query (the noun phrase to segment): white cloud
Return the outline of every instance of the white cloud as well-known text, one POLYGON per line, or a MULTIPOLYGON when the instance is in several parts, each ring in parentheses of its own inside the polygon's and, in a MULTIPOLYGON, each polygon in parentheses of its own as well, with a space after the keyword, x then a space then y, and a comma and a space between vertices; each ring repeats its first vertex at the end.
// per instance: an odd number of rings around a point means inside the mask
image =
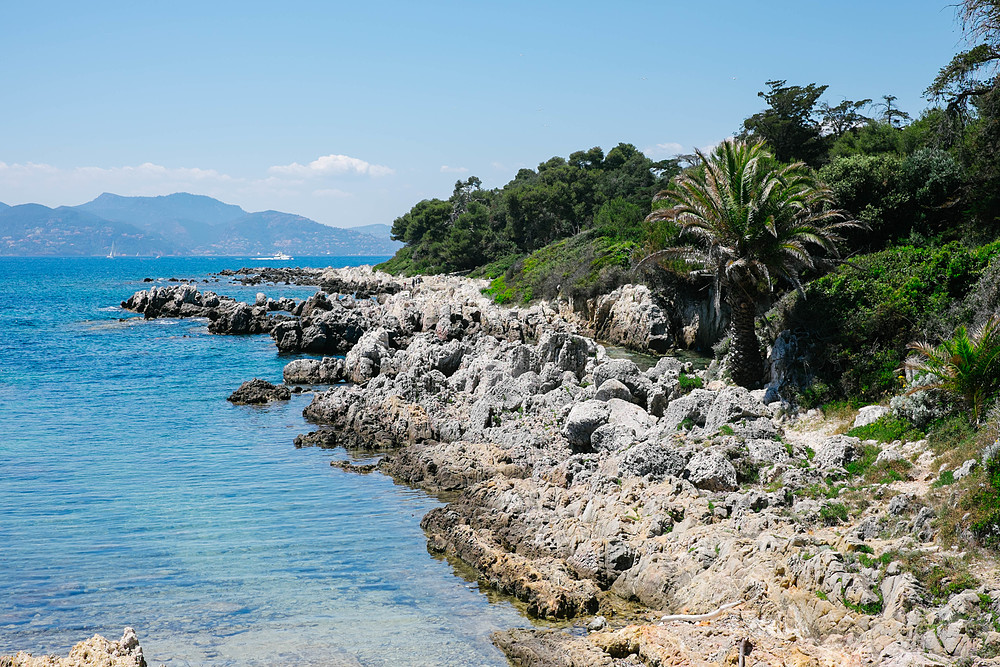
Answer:
POLYGON ((386 176, 395 173, 393 169, 387 166, 372 164, 361 159, 339 154, 322 156, 305 165, 297 163, 273 166, 268 169, 269 173, 282 176, 307 177, 353 174, 367 175, 374 177, 386 176))
POLYGON ((642 152, 651 159, 657 159, 671 157, 680 154, 684 152, 684 145, 674 142, 666 142, 657 144, 653 146, 645 148, 642 152))
POLYGON ((441 173, 452 173, 463 174, 469 171, 466 167, 451 167, 447 165, 443 165, 439 168, 441 173))

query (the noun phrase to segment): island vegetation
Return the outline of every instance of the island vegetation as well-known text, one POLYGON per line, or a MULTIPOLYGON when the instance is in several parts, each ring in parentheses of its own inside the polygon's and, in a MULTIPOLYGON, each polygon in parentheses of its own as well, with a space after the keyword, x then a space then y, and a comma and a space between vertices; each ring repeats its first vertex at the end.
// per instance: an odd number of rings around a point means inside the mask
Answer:
MULTIPOLYGON (((992 442, 1000 387, 1000 339, 996 317, 1000 304, 1000 1, 964 0, 957 7, 968 46, 942 67, 924 92, 931 106, 917 115, 900 109, 890 91, 873 98, 827 100, 827 85, 770 80, 759 93, 764 108, 740 122, 733 137, 712 150, 654 162, 631 144, 581 150, 522 170, 505 186, 487 190, 475 176, 457 183, 451 198, 421 201, 394 222, 391 235, 407 245, 379 268, 398 274, 460 273, 491 280, 485 292, 498 304, 560 299, 585 312, 594 298, 627 283, 644 282, 654 291, 713 276, 716 307, 727 311, 730 335, 713 350, 721 378, 753 389, 768 380, 764 354, 784 331, 793 334, 798 350, 796 380, 783 387, 782 399, 802 411, 818 407, 830 414, 876 402, 892 407, 891 412, 859 435, 885 440, 929 434, 936 447, 969 453, 992 442)), ((983 465, 960 504, 969 511, 972 533, 993 544, 1000 529, 1000 462, 983 465)))

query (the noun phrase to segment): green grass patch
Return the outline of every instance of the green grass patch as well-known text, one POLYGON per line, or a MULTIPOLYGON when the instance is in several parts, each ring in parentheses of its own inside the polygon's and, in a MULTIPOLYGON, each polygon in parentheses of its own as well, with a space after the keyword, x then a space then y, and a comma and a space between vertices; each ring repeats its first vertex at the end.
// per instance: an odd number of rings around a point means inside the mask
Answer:
POLYGON ((931 486, 934 488, 938 488, 951 485, 955 483, 954 475, 954 471, 946 470, 941 472, 938 479, 933 482, 931 486))
POLYGON ((863 604, 856 604, 849 601, 846 597, 842 597, 842 602, 844 606, 856 613, 859 613, 869 615, 877 615, 881 613, 883 608, 883 602, 881 599, 874 602, 863 604))
POLYGON ((926 435, 907 421, 890 415, 886 415, 870 424, 851 429, 847 432, 847 436, 857 437, 863 440, 876 440, 880 442, 891 442, 896 440, 913 441, 921 439, 926 435))
POLYGON ((695 389, 699 389, 703 388, 704 384, 701 378, 693 375, 687 375, 682 373, 678 377, 678 381, 680 389, 687 393, 695 389))
POLYGON ((868 445, 862 444, 860 448, 860 455, 854 460, 848 463, 845 468, 850 475, 859 476, 863 476, 874 464, 881 449, 875 445, 868 445))

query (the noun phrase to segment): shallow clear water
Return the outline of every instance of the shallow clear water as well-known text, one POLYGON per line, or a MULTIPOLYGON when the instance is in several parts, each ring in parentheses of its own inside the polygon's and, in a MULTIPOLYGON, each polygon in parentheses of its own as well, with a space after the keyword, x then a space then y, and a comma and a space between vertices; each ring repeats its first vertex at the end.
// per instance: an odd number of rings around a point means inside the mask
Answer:
MULTIPOLYGON (((66 653, 74 643, 97 632, 116 640, 125 624, 135 627, 150 665, 236 665, 294 663, 302 665, 506 665, 489 640, 490 631, 526 623, 508 603, 489 603, 483 593, 429 553, 418 521, 437 501, 377 474, 358 476, 330 467, 329 460, 345 456, 343 450, 295 449, 291 439, 308 429, 301 416, 308 394, 265 408, 230 405, 224 398, 244 380, 259 376, 277 383, 290 356, 279 357, 269 337, 214 336, 200 320, 143 320, 114 307, 151 277, 205 278, 209 272, 255 264, 245 259, 0 259, 0 652, 66 653)), ((288 286, 242 286, 222 283, 202 287, 252 300, 255 293, 303 298, 315 288, 288 286)), ((358 258, 296 260, 285 265, 347 265, 358 258)))

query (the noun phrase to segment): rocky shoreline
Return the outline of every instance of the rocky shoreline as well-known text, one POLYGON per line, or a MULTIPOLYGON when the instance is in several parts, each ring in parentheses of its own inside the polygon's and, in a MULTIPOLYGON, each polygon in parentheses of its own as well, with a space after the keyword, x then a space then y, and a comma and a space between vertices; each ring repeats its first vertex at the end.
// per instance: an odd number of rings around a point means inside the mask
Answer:
POLYGON ((382 455, 377 468, 402 483, 457 496, 422 519, 430 549, 465 561, 492 587, 521 599, 529 616, 570 621, 579 631, 521 629, 498 633, 494 641, 516 665, 737 664, 752 650, 751 664, 942 664, 978 660, 999 644, 1000 585, 995 568, 980 568, 972 585, 929 588, 917 570, 957 568, 967 554, 934 545, 938 526, 930 509, 935 457, 925 441, 879 444, 848 437, 813 413, 799 416, 772 391, 751 392, 722 383, 671 356, 644 370, 628 359, 612 359, 593 334, 645 351, 661 351, 698 338, 700 328, 721 326, 693 305, 680 323, 641 286, 626 286, 588 306, 588 318, 546 305, 505 309, 483 297, 483 282, 440 275, 413 282, 359 267, 316 272, 309 278, 335 289, 299 302, 257 296, 255 304, 242 304, 184 284, 138 292, 121 305, 147 316, 208 316, 214 333, 269 333, 280 351, 343 355, 291 361, 283 371, 286 386, 330 386, 317 392, 303 415, 318 428, 295 439, 295 446, 337 446, 382 455), (857 462, 871 458, 874 468, 897 471, 882 478, 858 479, 857 462))
POLYGON ((79 643, 72 648, 67 657, 63 658, 56 656, 33 656, 25 651, 8 656, 0 656, 0 667, 146 667, 147 663, 135 632, 131 627, 125 627, 121 640, 113 642, 100 635, 96 635, 89 639, 79 643))

